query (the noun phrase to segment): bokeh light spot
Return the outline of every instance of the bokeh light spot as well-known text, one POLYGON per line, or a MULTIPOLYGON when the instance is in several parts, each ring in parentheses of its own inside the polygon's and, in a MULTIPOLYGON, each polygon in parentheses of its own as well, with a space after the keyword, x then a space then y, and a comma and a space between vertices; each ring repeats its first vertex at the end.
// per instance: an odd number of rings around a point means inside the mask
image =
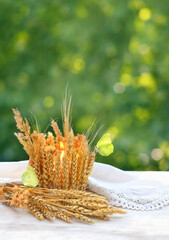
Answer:
POLYGON ((78 73, 84 69, 85 67, 85 63, 83 59, 81 58, 76 58, 73 62, 71 70, 72 70, 72 72, 77 74, 78 73))
POLYGON ((158 161, 163 158, 164 153, 163 152, 161 149, 157 148, 156 148, 152 150, 151 155, 152 159, 156 161, 158 161))
POLYGON ((87 17, 88 15, 88 10, 83 6, 79 6, 76 10, 76 15, 80 18, 82 19, 87 17))
POLYGON ((145 122, 149 120, 150 116, 150 114, 148 110, 140 107, 136 107, 135 112, 134 110, 134 114, 140 121, 145 122))
POLYGON ((149 46, 145 44, 141 44, 139 47, 139 52, 143 55, 144 55, 148 53, 149 53, 150 49, 150 47, 149 46))
POLYGON ((26 46, 29 39, 29 34, 26 32, 19 32, 18 34, 17 32, 16 39, 16 49, 19 51, 25 50, 24 49, 26 46))
POLYGON ((148 8, 142 8, 139 12, 139 18, 144 21, 146 21, 150 19, 151 17, 151 10, 148 8))
POLYGON ((114 92, 118 94, 120 94, 124 93, 126 88, 123 83, 117 82, 113 87, 114 92))
POLYGON ((132 78, 130 74, 126 73, 122 74, 120 78, 120 82, 126 86, 130 85, 132 80, 132 78))
POLYGON ((156 83, 154 77, 149 73, 142 73, 140 77, 138 79, 138 85, 139 87, 143 87, 148 89, 152 91, 155 91, 157 87, 156 88, 156 83))
POLYGON ((54 103, 54 98, 50 96, 46 96, 43 100, 43 104, 46 108, 50 108, 53 107, 54 103))
POLYGON ((82 116, 77 123, 77 128, 79 132, 84 132, 85 131, 89 128, 93 121, 93 116, 89 115, 84 115, 86 116, 82 116))

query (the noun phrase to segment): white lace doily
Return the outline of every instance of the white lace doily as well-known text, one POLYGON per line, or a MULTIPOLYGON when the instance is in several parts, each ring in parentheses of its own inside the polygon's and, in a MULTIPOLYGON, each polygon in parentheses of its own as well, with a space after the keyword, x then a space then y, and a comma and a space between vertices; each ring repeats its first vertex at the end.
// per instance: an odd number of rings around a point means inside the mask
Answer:
MULTIPOLYGON (((99 163, 95 163, 93 172, 88 182, 88 189, 96 193, 104 196, 115 206, 129 209, 140 210, 144 211, 147 210, 155 210, 163 207, 169 204, 169 185, 166 185, 166 183, 169 178, 169 173, 166 174, 167 178, 162 179, 158 178, 152 178, 151 172, 148 172, 150 176, 148 179, 144 178, 140 178, 139 175, 128 172, 123 171, 114 167, 104 164, 99 163)), ((13 182, 21 183, 20 177, 26 168, 29 161, 21 161, 23 162, 0 163, 0 186, 4 183, 13 182)))
POLYGON ((111 204, 115 206, 129 209, 140 210, 144 211, 147 210, 154 210, 159 209, 167 205, 169 205, 169 187, 163 186, 162 186, 158 188, 147 188, 147 193, 145 196, 145 188, 144 190, 142 189, 144 193, 141 195, 141 194, 137 192, 136 188, 127 188, 127 186, 120 186, 120 185, 109 188, 108 186, 100 184, 93 178, 89 178, 91 179, 88 182, 88 189, 96 193, 104 196, 109 200, 111 204))
MULTIPOLYGON (((94 192, 104 196, 115 206, 129 209, 140 210, 144 211, 147 210, 154 210, 159 209, 169 204, 169 185, 166 185, 166 179, 160 179, 152 178, 152 172, 148 172, 150 176, 148 179, 138 177, 136 174, 134 175, 131 173, 126 172, 108 165, 99 163, 95 163, 95 166, 92 175, 89 179, 88 184, 88 189, 94 192)), ((168 178, 169 178, 169 172, 167 174, 168 178)))

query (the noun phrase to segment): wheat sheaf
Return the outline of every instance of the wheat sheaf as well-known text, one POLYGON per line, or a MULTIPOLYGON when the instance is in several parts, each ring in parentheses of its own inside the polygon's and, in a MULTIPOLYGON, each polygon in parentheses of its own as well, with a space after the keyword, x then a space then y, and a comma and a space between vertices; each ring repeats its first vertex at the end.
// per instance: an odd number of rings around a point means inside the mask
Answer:
POLYGON ((110 215, 115 214, 123 214, 126 212, 121 209, 111 206, 105 198, 96 194, 88 192, 76 190, 64 190, 40 188, 27 188, 22 185, 14 183, 7 183, 0 187, 0 202, 8 206, 17 208, 26 209, 33 215, 38 219, 42 221, 42 220, 47 219, 52 221, 56 218, 60 219, 66 222, 71 222, 73 218, 90 223, 94 223, 93 218, 105 220, 109 220, 110 215))

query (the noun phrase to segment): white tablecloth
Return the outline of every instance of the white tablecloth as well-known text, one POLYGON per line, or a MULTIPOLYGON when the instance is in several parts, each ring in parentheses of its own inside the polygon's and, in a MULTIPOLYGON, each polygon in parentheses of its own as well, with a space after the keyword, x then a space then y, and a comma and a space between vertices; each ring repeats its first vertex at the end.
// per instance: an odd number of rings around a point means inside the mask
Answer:
MULTIPOLYGON (((169 239, 169 206, 163 207, 162 209, 153 211, 143 211, 127 210, 127 215, 118 215, 111 217, 111 221, 104 221, 96 220, 95 224, 91 225, 74 220, 71 224, 63 222, 57 219, 52 222, 46 220, 42 222, 39 221, 26 211, 14 208, 10 208, 1 204, 0 205, 0 240, 21 240, 19 239, 44 240, 48 239, 50 240, 57 239, 55 240, 66 239, 78 240, 89 239, 105 240, 114 239, 151 239, 155 240, 158 239, 169 239)), ((148 179, 151 181, 159 180, 164 183, 169 182, 169 172, 124 172, 133 178, 140 179, 148 179)), ((18 164, 8 163, 0 163, 0 177, 18 178, 23 173, 23 163, 16 163, 18 164), (18 168, 15 168, 16 164, 18 168)), ((94 170, 94 171, 92 176, 99 177, 94 170)))

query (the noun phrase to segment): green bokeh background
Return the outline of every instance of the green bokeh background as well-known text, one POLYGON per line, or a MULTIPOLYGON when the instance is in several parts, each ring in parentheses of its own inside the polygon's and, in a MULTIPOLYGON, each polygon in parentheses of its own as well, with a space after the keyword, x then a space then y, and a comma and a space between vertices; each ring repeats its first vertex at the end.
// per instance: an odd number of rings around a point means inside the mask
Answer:
MULTIPOLYGON (((24 116, 29 119, 34 128, 35 123, 33 115, 37 118, 43 132, 47 127, 51 118, 56 119, 61 127, 61 106, 67 84, 72 97, 72 124, 75 132, 85 132, 94 120, 98 121, 96 128, 103 124, 105 124, 95 142, 99 140, 102 134, 108 131, 111 133, 115 149, 113 154, 108 158, 97 156, 97 161, 104 162, 125 170, 169 170, 169 53, 169 46, 168 42, 169 36, 169 7, 168 0, 159 1, 155 0, 131 0, 127 1, 105 0, 66 1, 62 0, 45 1, 25 0, 0 0, 0 161, 11 161, 27 159, 27 156, 13 134, 16 128, 11 108, 16 106, 24 116)), ((50 126, 46 131, 51 131, 50 126)))

